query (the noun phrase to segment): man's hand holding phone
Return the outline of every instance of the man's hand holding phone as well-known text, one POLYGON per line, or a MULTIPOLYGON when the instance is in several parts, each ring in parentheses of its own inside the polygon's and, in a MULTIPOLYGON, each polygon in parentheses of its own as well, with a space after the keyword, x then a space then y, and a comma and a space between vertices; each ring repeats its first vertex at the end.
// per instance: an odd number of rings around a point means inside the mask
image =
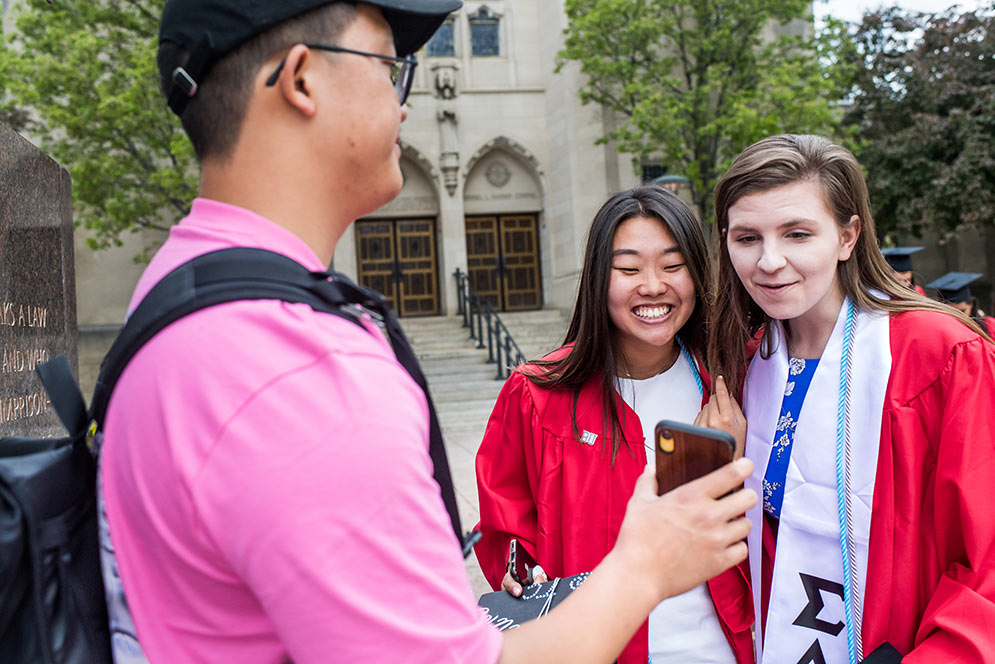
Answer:
POLYGON ((686 592, 746 558, 746 538, 751 526, 743 514, 757 502, 757 494, 749 489, 737 489, 752 472, 753 464, 747 459, 740 459, 663 494, 658 495, 654 469, 649 466, 640 478, 628 506, 616 545, 609 557, 622 556, 627 559, 626 569, 645 576, 647 590, 654 589, 656 602, 686 592))
POLYGON ((578 589, 541 620, 506 632, 500 662, 612 661, 653 608, 664 599, 686 592, 745 559, 748 552, 745 541, 751 523, 742 515, 757 502, 757 494, 749 489, 736 490, 751 473, 754 465, 747 459, 741 459, 659 496, 654 471, 648 466, 637 481, 614 547, 578 589))

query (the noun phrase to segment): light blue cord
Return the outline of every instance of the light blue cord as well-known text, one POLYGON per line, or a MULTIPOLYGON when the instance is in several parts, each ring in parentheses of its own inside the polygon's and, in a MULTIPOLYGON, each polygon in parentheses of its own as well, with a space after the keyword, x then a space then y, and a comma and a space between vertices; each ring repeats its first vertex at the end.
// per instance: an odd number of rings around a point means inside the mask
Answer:
POLYGON ((845 445, 849 430, 849 406, 851 355, 855 318, 855 306, 853 301, 848 298, 841 362, 837 426, 836 457, 836 477, 840 530, 840 544, 842 556, 845 618, 849 659, 850 664, 857 664, 857 641, 855 634, 853 603, 853 583, 851 565, 853 558, 848 528, 850 521, 849 507, 846 498, 848 486, 844 463, 845 445))
POLYGON ((675 336, 677 342, 683 355, 687 360, 691 367, 699 392, 700 396, 703 396, 703 382, 697 365, 684 344, 680 338, 675 336))

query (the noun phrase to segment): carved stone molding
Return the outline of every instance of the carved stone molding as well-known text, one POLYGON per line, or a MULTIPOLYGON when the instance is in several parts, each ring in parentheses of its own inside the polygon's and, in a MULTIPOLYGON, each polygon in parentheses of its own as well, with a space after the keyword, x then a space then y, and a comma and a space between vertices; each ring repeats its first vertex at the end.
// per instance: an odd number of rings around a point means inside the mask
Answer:
POLYGON ((468 177, 480 159, 495 149, 502 149, 508 151, 528 164, 539 178, 544 178, 544 173, 537 158, 530 150, 520 143, 505 136, 500 136, 489 141, 476 150, 473 155, 468 161, 463 173, 464 180, 468 177))
POLYGON ((440 152, 440 167, 442 171, 444 185, 450 196, 454 196, 459 183, 459 165, 460 161, 459 146, 459 139, 457 131, 458 117, 454 102, 443 101, 437 115, 437 120, 439 124, 440 152))
POLYGON ((495 18, 499 19, 504 16, 504 12, 497 11, 493 8, 485 4, 478 8, 475 12, 468 12, 468 17, 471 19, 490 19, 495 18))
POLYGON ((443 175, 443 183, 449 195, 454 197, 458 184, 459 160, 459 153, 449 152, 440 154, 440 165, 443 175))
POLYGON ((440 62, 432 65, 431 70, 433 74, 435 93, 436 98, 447 100, 455 99, 458 95, 458 78, 459 62, 440 62))
POLYGON ((508 184, 512 174, 508 166, 502 160, 494 160, 487 168, 485 172, 485 179, 493 186, 497 188, 501 188, 508 184))
POLYGON ((403 156, 417 165, 433 183, 438 183, 439 179, 439 175, 438 171, 432 163, 416 148, 402 139, 400 144, 403 156))

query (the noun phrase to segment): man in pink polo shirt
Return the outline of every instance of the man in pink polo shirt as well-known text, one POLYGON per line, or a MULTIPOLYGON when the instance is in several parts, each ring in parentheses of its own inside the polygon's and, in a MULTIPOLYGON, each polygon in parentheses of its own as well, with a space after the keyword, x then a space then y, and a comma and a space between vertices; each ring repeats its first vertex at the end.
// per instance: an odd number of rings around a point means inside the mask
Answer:
MULTIPOLYGON (((757 498, 744 490, 718 500, 750 474, 749 462, 739 462, 661 498, 656 496, 652 474, 645 474, 636 489, 616 547, 580 589, 542 621, 502 635, 477 610, 428 455, 429 417, 425 395, 398 362, 379 329, 313 311, 306 305, 264 300, 223 304, 189 315, 165 329, 138 352, 117 383, 104 425, 101 476, 105 576, 117 662, 382 662, 610 661, 660 599, 688 589, 745 558, 746 510, 757 498)), ((180 117, 202 164, 200 196, 152 261, 134 293, 132 310, 165 273, 196 256, 227 247, 257 247, 280 253, 315 271, 325 270, 347 225, 392 199, 401 189, 399 133, 414 63, 403 57, 419 49, 460 0, 369 0, 358 4, 325 0, 167 0, 160 30, 159 65, 169 105, 180 117)))

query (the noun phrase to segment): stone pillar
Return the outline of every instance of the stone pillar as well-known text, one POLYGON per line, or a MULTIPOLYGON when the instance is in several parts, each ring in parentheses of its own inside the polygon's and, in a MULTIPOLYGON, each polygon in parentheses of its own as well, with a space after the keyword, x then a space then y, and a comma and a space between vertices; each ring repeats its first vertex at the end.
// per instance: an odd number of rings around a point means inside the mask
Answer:
POLYGON ((34 370, 36 365, 60 354, 66 355, 74 372, 78 373, 76 300, 70 179, 68 172, 8 127, 0 123, 0 436, 16 435, 29 436, 61 435, 64 431, 34 370))
POLYGON ((442 312, 446 315, 455 315, 458 308, 456 282, 453 275, 457 267, 465 274, 467 265, 463 189, 463 184, 458 182, 454 196, 441 195, 439 202, 440 207, 439 216, 441 229, 439 258, 440 280, 440 292, 442 296, 442 312))
POLYGON ((455 109, 445 105, 439 111, 437 117, 439 123, 440 145, 440 168, 442 172, 444 186, 450 197, 454 196, 458 187, 460 160, 458 134, 457 128, 458 116, 455 109))
POLYGON ((441 228, 439 258, 442 304, 443 314, 454 314, 457 310, 457 291, 453 273, 457 267, 466 271, 465 227, 461 184, 459 175, 461 158, 460 151, 459 120, 457 106, 459 65, 455 62, 442 62, 434 65, 432 69, 435 83, 435 96, 438 101, 437 114, 439 142, 439 165, 443 187, 448 195, 440 195, 439 223, 441 228))

